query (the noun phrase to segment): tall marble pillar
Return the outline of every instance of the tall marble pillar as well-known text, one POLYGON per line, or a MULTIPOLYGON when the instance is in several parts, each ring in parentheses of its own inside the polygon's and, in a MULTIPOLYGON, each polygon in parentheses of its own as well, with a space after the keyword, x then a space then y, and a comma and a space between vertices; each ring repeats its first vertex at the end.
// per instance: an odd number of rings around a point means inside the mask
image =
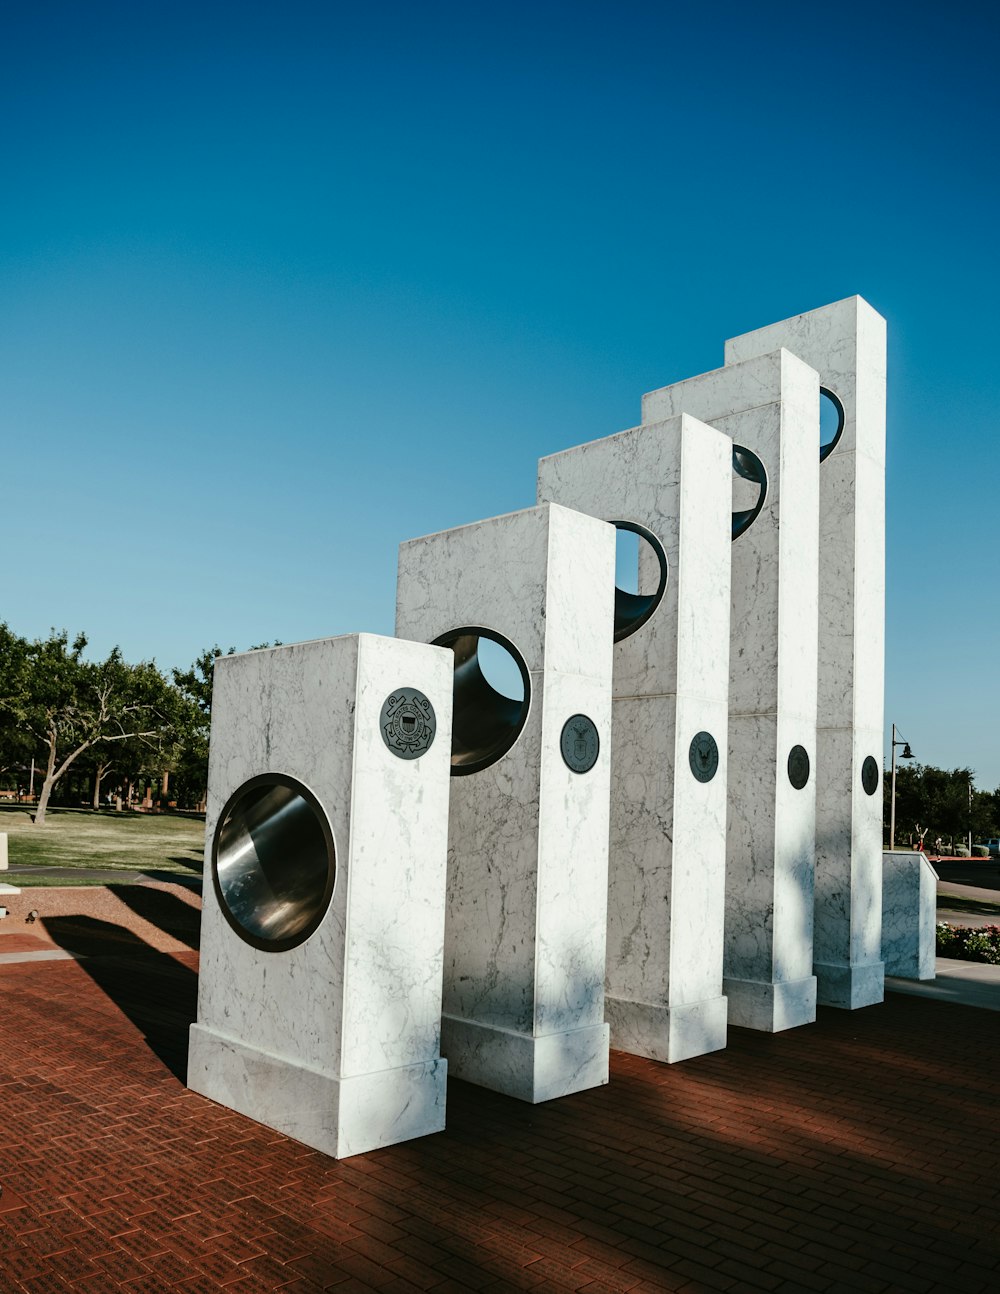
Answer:
POLYGON ((816 993, 812 949, 815 824, 818 465, 814 451, 820 433, 817 373, 789 352, 781 350, 648 393, 643 399, 643 423, 656 423, 685 411, 731 437, 735 472, 732 557, 726 903, 724 992, 729 999, 729 1023, 773 1032, 815 1020, 816 993))
POLYGON ((606 1010, 614 1048, 664 1061, 677 1061, 725 1047, 727 1007, 722 991, 725 894, 727 701, 729 681, 730 540, 732 446, 728 437, 683 414, 656 425, 635 428, 540 460, 538 476, 538 501, 552 500, 647 534, 640 551, 640 596, 617 591, 613 692, 606 1010))
POLYGON ((615 531, 601 522, 552 503, 404 543, 400 547, 396 633, 453 648, 455 679, 442 1045, 452 1075, 536 1103, 608 1082, 608 1030, 604 1020, 604 993, 615 531), (483 639, 501 643, 516 659, 524 696, 510 699, 489 682, 480 665, 483 639))
POLYGON ((451 654, 425 645, 360 634, 219 658, 215 665, 206 836, 212 878, 203 899, 198 1016, 190 1031, 188 1083, 197 1092, 331 1156, 344 1157, 443 1129, 447 1068, 439 1053, 452 694, 451 654))
POLYGON ((820 466, 819 639, 815 965, 820 1003, 853 1009, 882 1001, 881 910, 882 802, 880 787, 883 741, 886 332, 885 320, 861 297, 852 297, 727 341, 725 363, 736 365, 783 345, 818 372, 820 383, 842 410, 840 433, 824 450, 820 466))

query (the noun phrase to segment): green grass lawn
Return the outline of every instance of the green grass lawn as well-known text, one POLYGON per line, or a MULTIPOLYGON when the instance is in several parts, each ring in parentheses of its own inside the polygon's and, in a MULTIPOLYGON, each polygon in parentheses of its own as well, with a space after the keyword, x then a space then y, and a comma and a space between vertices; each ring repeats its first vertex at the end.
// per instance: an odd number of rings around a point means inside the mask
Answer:
MULTIPOLYGON (((53 867, 131 871, 164 871, 190 876, 201 873, 203 864, 204 822, 199 819, 167 814, 157 815, 121 814, 69 809, 49 809, 44 827, 34 828, 28 808, 18 806, 0 807, 0 831, 8 834, 9 866, 37 867, 41 870, 33 875, 18 873, 10 878, 15 885, 73 884, 75 880, 47 878, 44 869, 53 867)), ((84 874, 75 883, 88 883, 84 874)))

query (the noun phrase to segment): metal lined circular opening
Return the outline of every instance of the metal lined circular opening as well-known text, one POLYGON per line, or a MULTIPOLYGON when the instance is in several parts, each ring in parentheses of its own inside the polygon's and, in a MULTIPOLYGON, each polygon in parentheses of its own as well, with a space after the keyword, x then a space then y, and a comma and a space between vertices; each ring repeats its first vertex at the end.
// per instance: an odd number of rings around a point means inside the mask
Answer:
POLYGON ((767 475, 762 461, 750 449, 733 444, 733 469, 737 478, 734 491, 734 503, 749 502, 753 492, 739 483, 745 481, 758 488, 757 498, 748 507, 734 508, 732 515, 732 542, 748 530, 762 510, 767 495, 767 475))
POLYGON ((454 654, 454 694, 451 769, 452 776, 467 775, 481 771, 496 762, 512 748, 523 728, 530 705, 530 680, 526 664, 514 645, 500 634, 482 627, 468 626, 450 631, 436 639, 434 645, 451 648, 454 654))
POLYGON ((614 641, 618 642, 633 634, 649 620, 657 608, 667 587, 668 569, 666 554, 658 538, 647 528, 635 522, 616 520, 611 523, 617 529, 615 602, 614 611, 614 641))
POLYGON ((834 449, 840 440, 844 430, 846 419, 845 409, 838 396, 831 390, 820 386, 820 462, 824 461, 834 449))
POLYGON ((305 941, 318 927, 330 904, 336 873, 335 845, 326 815, 311 792, 295 779, 281 774, 267 774, 250 779, 232 795, 223 810, 213 839, 212 860, 213 883, 221 910, 235 932, 254 947, 269 951, 284 951, 305 941))

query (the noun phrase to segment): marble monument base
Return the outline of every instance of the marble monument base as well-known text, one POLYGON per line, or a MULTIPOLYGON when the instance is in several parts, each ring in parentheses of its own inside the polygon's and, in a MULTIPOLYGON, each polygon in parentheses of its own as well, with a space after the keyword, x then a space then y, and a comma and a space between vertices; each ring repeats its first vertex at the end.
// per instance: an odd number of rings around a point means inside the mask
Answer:
POLYGON ((936 973, 936 900, 938 875, 921 851, 885 851, 883 856, 882 929, 882 954, 887 975, 916 980, 933 980, 936 973))
POLYGON ((605 1015, 611 1030, 611 1048, 670 1064, 726 1048, 728 1010, 727 999, 723 995, 700 1002, 677 1005, 672 1007, 605 996, 605 1015))
POLYGON ((606 1023, 538 1037, 445 1014, 442 1018, 441 1052, 447 1059, 451 1076, 535 1104, 606 1084, 609 1078, 609 1030, 606 1023))
POLYGON ((447 1064, 439 1059, 375 1073, 340 1077, 247 1046, 195 1023, 190 1028, 188 1086, 200 1094, 332 1157, 343 1158, 443 1130, 445 1126, 447 1064))
POLYGON ((768 982, 729 978, 724 978, 723 987, 728 1000, 728 1020, 730 1025, 768 1032, 778 1032, 816 1021, 817 982, 814 975, 796 981, 768 982))
POLYGON ((17 887, 4 883, 0 883, 0 894, 10 895, 15 894, 20 894, 21 890, 17 887))
POLYGON ((819 1004, 852 1010, 881 1003, 884 997, 884 963, 880 961, 862 965, 815 963, 814 970, 817 980, 817 1000, 819 1004))

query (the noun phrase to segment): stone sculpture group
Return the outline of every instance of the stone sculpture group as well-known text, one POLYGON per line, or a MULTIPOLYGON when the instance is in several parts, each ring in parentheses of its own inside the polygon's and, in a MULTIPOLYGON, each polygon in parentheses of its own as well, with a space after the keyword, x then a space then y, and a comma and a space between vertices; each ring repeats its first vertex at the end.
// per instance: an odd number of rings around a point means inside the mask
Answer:
POLYGON ((774 1032, 814 1021, 817 1002, 854 1009, 883 999, 881 805, 884 559, 885 323, 857 296, 726 342, 724 367, 644 396, 641 425, 540 461, 535 507, 401 544, 395 639, 361 634, 220 658, 216 665, 206 835, 213 885, 204 898, 198 1020, 190 1032, 189 1083, 194 1090, 338 1158, 443 1129, 447 1074, 535 1103, 608 1082, 608 1046, 670 1063, 724 1048, 728 1023, 774 1032), (521 673, 523 698, 499 694, 479 664, 484 639, 507 648, 521 673), (615 589, 616 530, 640 536, 639 593, 615 589), (837 431, 820 446, 821 398, 836 411, 837 431))

